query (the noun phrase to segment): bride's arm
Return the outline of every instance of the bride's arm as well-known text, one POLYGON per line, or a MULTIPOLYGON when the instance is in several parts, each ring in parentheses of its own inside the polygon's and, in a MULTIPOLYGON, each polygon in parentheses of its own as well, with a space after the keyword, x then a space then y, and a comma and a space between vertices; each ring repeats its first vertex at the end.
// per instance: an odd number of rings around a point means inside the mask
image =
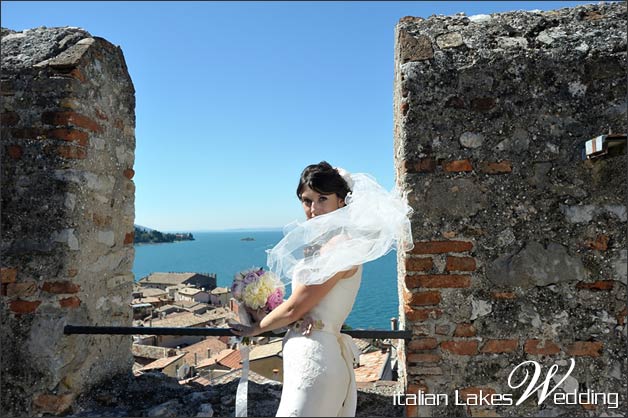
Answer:
POLYGON ((241 336, 254 336, 259 334, 286 326, 300 319, 308 312, 316 306, 338 281, 354 274, 358 267, 355 267, 350 270, 337 273, 324 283, 317 285, 298 285, 294 288, 290 297, 267 315, 258 323, 251 327, 235 326, 232 328, 234 333, 241 336))

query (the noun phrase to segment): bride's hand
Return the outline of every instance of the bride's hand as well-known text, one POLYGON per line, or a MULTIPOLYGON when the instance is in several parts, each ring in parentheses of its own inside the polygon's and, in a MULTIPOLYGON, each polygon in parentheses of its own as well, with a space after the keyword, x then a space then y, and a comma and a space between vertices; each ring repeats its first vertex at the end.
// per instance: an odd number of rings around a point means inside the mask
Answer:
POLYGON ((240 323, 234 323, 236 322, 230 324, 230 328, 233 334, 242 337, 250 337, 258 335, 261 331, 258 324, 255 324, 251 326, 244 325, 240 323))
POLYGON ((249 315, 257 325, 267 314, 267 312, 262 308, 255 310, 248 308, 247 307, 247 311, 249 315))

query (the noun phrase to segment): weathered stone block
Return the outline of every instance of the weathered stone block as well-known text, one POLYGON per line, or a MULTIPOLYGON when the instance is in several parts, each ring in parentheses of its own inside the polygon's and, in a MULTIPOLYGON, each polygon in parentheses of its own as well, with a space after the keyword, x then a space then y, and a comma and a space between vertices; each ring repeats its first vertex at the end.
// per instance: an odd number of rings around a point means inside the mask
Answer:
POLYGON ((486 276, 492 283, 499 286, 513 288, 513 287, 528 288, 535 286, 545 286, 555 283, 581 281, 584 277, 584 268, 582 262, 579 258, 570 256, 564 246, 556 243, 551 243, 546 247, 537 242, 530 242, 518 252, 504 255, 499 257, 488 266, 486 276))

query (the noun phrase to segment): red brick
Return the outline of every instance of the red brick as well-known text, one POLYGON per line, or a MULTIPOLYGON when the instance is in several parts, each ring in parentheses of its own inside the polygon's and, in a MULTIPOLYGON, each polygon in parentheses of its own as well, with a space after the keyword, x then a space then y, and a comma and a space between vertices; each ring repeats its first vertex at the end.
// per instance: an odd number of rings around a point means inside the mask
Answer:
POLYGON ((19 299, 10 302, 9 307, 11 311, 17 314, 21 314, 32 313, 36 310, 41 303, 41 301, 27 301, 19 299))
POLYGON ((130 232, 125 234, 124 243, 124 245, 133 244, 134 240, 134 232, 130 232))
POLYGON ((37 290, 37 282, 31 280, 24 282, 8 283, 6 289, 6 296, 11 297, 26 297, 31 296, 35 294, 37 290))
POLYGON ((478 350, 478 341, 470 341, 443 341, 440 345, 441 349, 458 355, 476 355, 478 350))
POLYGON ((59 300, 59 303, 61 307, 70 308, 76 308, 80 306, 81 302, 81 301, 78 297, 74 296, 70 297, 59 300))
POLYGON ((58 155, 64 158, 69 159, 85 159, 87 156, 86 149, 72 146, 58 146, 57 151, 58 155))
POLYGON ((608 235, 603 234, 599 234, 595 239, 589 239, 584 242, 584 245, 588 248, 601 251, 606 251, 608 247, 608 243, 609 239, 608 235))
POLYGON ((486 353, 510 353, 516 351, 519 341, 516 339, 493 339, 487 341, 479 352, 486 353))
POLYGON ((15 282, 16 281, 17 273, 17 269, 15 268, 2 267, 1 269, 0 267, 0 280, 2 284, 11 283, 15 282))
MULTIPOLYGON (((419 391, 423 393, 428 393, 428 387, 423 384, 409 384, 406 390, 406 394, 418 395, 419 391)), ((416 405, 406 405, 405 410, 405 417, 419 417, 423 415, 419 413, 419 407, 416 405)))
POLYGON ((408 299, 406 300, 406 304, 420 306, 438 305, 441 300, 441 295, 439 291, 428 291, 426 292, 410 293, 408 299))
POLYGON ((435 254, 465 252, 470 251, 473 247, 473 243, 466 241, 458 241, 449 240, 445 241, 414 242, 414 247, 411 253, 414 254, 435 254))
POLYGON ((414 351, 429 350, 434 349, 438 347, 438 342, 435 338, 431 338, 427 337, 428 338, 424 338, 414 339, 409 342, 407 346, 409 351, 414 351))
POLYGON ((86 77, 85 76, 78 68, 73 68, 69 73, 70 76, 82 82, 82 83, 86 81, 86 77))
POLYGON ((407 363, 436 363, 440 362, 442 357, 438 354, 422 353, 409 353, 407 356, 407 363))
POLYGON ((471 100, 471 109, 475 111, 485 112, 491 109, 496 106, 496 101, 494 98, 486 97, 482 97, 480 98, 475 98, 471 100))
POLYGON ((516 293, 512 292, 505 292, 493 291, 491 295, 493 299, 500 300, 509 300, 516 299, 517 297, 516 293))
POLYGON ((123 174, 126 178, 131 179, 134 177, 135 171, 132 169, 128 169, 124 170, 123 174))
POLYGON ((469 172, 474 171, 471 162, 467 159, 463 160, 458 160, 442 163, 442 167, 445 172, 469 172))
POLYGON ((17 160, 21 159, 21 158, 23 154, 23 149, 21 146, 17 145, 8 145, 7 148, 7 153, 12 159, 17 160))
POLYGON ((626 319, 628 316, 628 307, 624 306, 624 308, 616 314, 616 318, 618 323, 618 325, 623 326, 625 323, 626 319))
POLYGON ((20 119, 19 115, 15 112, 13 111, 9 111, 11 112, 2 112, 0 115, 0 122, 3 127, 7 127, 14 126, 18 123, 20 119))
POLYGON ((610 280, 601 280, 590 283, 580 282, 576 284, 576 289, 586 289, 594 291, 612 290, 614 286, 614 281, 610 280))
POLYGON ((88 140, 88 135, 86 132, 70 128, 57 128, 55 129, 51 129, 46 132, 47 137, 53 139, 57 139, 66 141, 71 142, 75 142, 82 146, 87 146, 88 140))
POLYGON ((403 115, 405 116, 408 112, 409 108, 409 104, 407 102, 404 102, 400 105, 400 109, 403 115))
POLYGON ((590 411, 594 411, 597 409, 597 405, 595 404, 581 403, 583 404, 580 404, 583 409, 590 411))
POLYGON ((451 271, 475 271, 477 267, 475 258, 469 257, 465 257, 447 256, 446 261, 446 271, 450 272, 451 271))
POLYGON ((69 111, 63 111, 61 112, 45 112, 42 116, 42 122, 51 125, 57 125, 78 126, 89 130, 93 132, 102 133, 104 129, 98 123, 88 117, 78 113, 69 111))
POLYGON ((461 324, 457 324, 457 326, 454 332, 454 336, 457 337, 471 337, 475 336, 477 332, 476 329, 473 324, 467 323, 459 323, 461 324))
POLYGON ((559 346, 552 342, 547 340, 530 339, 526 341, 524 346, 524 350, 527 354, 536 355, 550 355, 557 354, 561 351, 559 346))
POLYGON ((428 173, 436 171, 437 163, 433 158, 428 157, 415 160, 405 160, 402 166, 405 173, 428 173))
MULTIPOLYGON (((459 390, 461 400, 465 400, 465 403, 469 401, 469 397, 473 395, 474 399, 478 399, 482 396, 487 394, 492 395, 496 394, 496 390, 492 388, 488 387, 477 387, 469 387, 463 388, 459 390), (482 395, 479 394, 482 393, 482 395)), ((490 403, 490 396, 488 400, 490 403)), ((483 405, 487 405, 484 402, 483 405)))
POLYGON ((43 290, 49 293, 60 294, 70 294, 79 292, 80 286, 76 284, 69 281, 54 281, 52 282, 45 282, 42 287, 42 291, 43 290))
POLYGON ((443 311, 440 309, 431 308, 421 309, 413 309, 409 307, 406 307, 405 310, 406 319, 409 321, 424 321, 428 319, 437 319, 442 315, 443 311))
POLYGON ((512 172, 512 165, 510 161, 502 161, 500 162, 482 162, 480 165, 480 171, 486 174, 506 174, 512 172))
POLYGON ((598 357, 600 356, 600 352, 603 346, 602 342, 595 341, 591 342, 585 341, 576 341, 566 347, 565 351, 571 356, 581 356, 598 357))
POLYGON ((440 275, 422 275, 406 276, 405 282, 408 289, 415 288, 467 288, 471 286, 471 281, 470 276, 466 275, 442 274, 440 275))
POLYGON ((411 272, 419 272, 428 271, 433 268, 433 261, 431 257, 418 258, 412 257, 406 257, 406 271, 411 272))
POLYGON ((23 139, 43 139, 46 137, 45 132, 42 128, 11 128, 11 133, 14 138, 23 139))

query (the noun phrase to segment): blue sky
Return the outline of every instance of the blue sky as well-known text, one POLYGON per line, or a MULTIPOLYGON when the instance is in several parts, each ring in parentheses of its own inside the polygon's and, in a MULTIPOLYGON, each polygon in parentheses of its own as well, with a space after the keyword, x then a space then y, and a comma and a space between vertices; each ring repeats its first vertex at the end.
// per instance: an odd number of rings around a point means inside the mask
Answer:
POLYGON ((42 26, 77 26, 122 48, 136 91, 136 223, 165 231, 194 231, 239 228, 278 227, 304 216, 294 193, 300 172, 306 165, 324 160, 353 172, 369 172, 387 189, 393 188, 392 109, 394 28, 400 18, 408 15, 426 17, 436 14, 485 14, 516 10, 548 10, 595 2, 554 1, 538 2, 428 2, 175 2, 1 1, 2 26, 16 31, 42 26))

